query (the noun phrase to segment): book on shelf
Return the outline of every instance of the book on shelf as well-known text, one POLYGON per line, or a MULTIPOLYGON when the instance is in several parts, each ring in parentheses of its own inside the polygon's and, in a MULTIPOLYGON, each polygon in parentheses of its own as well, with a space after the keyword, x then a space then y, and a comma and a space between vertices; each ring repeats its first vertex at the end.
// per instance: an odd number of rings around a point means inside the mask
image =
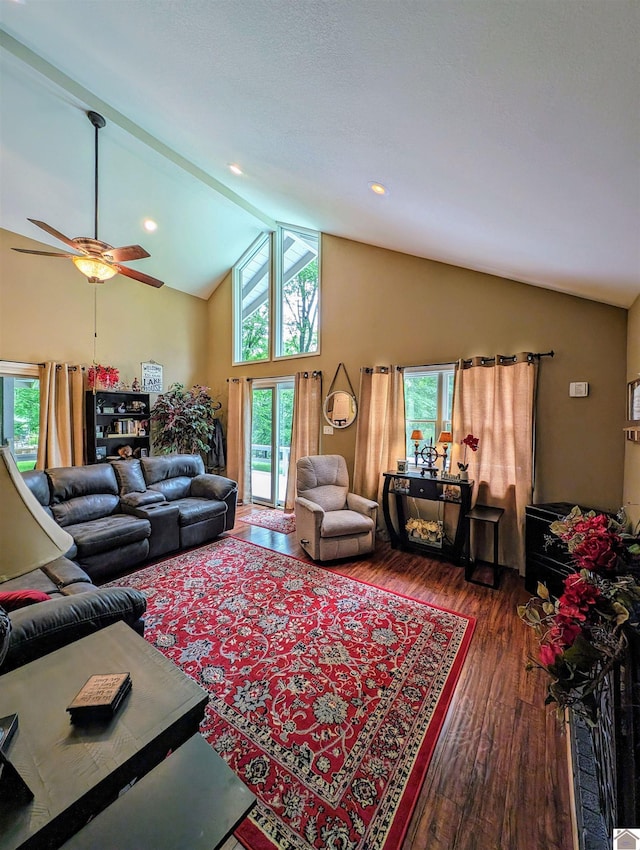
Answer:
POLYGON ((96 674, 89 678, 66 709, 70 714, 72 723, 100 719, 107 719, 113 717, 127 693, 131 690, 132 683, 129 672, 122 673, 96 674))

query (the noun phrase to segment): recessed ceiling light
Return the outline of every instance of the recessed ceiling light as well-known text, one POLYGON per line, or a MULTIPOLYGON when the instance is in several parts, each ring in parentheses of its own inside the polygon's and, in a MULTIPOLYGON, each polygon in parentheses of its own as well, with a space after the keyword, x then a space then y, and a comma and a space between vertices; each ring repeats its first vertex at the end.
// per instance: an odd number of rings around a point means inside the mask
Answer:
POLYGON ((389 193, 386 187, 380 183, 375 181, 369 183, 369 187, 375 194, 380 195, 384 195, 389 193))
POLYGON ((230 163, 228 166, 230 171, 234 174, 238 176, 242 175, 244 173, 238 165, 234 163, 230 163))
POLYGON ((150 219, 144 219, 143 226, 147 232, 152 232, 156 231, 158 226, 156 222, 150 219))

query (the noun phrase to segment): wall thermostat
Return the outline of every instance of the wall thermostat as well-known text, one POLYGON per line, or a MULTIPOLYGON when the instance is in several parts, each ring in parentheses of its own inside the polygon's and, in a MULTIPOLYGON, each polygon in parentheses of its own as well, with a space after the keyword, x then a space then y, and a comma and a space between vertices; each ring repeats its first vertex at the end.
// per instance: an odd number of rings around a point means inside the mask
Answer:
POLYGON ((589 390, 589 386, 588 382, 570 382, 569 395, 571 397, 584 397, 588 396, 589 390))

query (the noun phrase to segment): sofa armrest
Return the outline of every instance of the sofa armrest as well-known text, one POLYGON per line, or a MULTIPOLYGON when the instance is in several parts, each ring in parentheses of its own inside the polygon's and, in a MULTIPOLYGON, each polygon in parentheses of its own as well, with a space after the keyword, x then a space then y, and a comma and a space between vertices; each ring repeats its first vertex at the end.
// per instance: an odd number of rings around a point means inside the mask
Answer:
POLYGON ((237 491, 237 483, 234 481, 225 477, 210 473, 204 473, 194 477, 191 482, 191 496, 196 497, 214 499, 223 501, 231 494, 237 491))
POLYGON ((105 588, 39 603, 11 612, 11 634, 7 654, 0 673, 12 670, 116 622, 122 621, 142 632, 140 619, 147 608, 146 596, 133 588, 105 588))
POLYGON ((226 502, 227 510, 225 517, 225 531, 231 530, 235 523, 235 519, 237 499, 237 482, 222 476, 210 473, 204 473, 194 477, 191 482, 190 493, 191 497, 212 499, 226 502))
POLYGON ((376 521, 378 507, 379 507, 377 502, 367 499, 360 495, 352 493, 347 493, 347 507, 351 510, 370 517, 375 523, 376 521))

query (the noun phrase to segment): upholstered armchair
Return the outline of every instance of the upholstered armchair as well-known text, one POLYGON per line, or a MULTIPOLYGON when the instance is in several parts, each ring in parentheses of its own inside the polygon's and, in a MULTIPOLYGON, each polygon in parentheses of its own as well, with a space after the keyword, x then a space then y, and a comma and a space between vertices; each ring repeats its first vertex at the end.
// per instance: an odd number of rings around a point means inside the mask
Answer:
POLYGON ((313 560, 324 561, 361 555, 374 551, 378 503, 349 492, 349 480, 346 462, 340 455, 305 456, 297 461, 297 482, 295 506, 297 540, 313 560))

